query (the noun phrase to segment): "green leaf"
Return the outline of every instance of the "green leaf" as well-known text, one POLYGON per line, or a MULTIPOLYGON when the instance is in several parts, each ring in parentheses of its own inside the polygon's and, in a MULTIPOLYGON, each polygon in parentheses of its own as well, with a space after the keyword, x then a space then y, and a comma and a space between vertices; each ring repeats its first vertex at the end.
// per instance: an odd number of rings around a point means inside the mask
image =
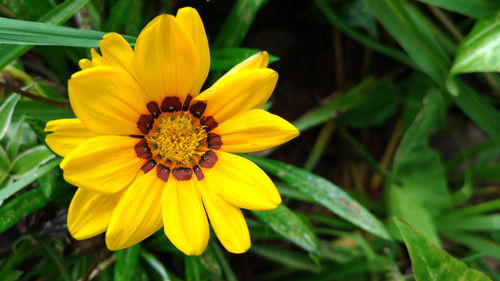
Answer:
POLYGON ((439 229, 448 230, 453 230, 476 231, 500 231, 500 214, 490 214, 492 215, 470 216, 444 216, 440 218, 437 222, 439 229))
POLYGON ((0 207, 0 233, 2 233, 17 223, 23 216, 34 212, 40 209, 49 203, 50 199, 44 196, 42 191, 38 188, 36 188, 24 193, 17 197, 9 201, 0 207))
POLYGON ((459 86, 454 78, 455 75, 473 72, 485 72, 500 71, 500 52, 498 52, 500 45, 500 11, 489 15, 478 20, 471 31, 467 36, 460 44, 456 54, 454 62, 447 79, 447 87, 449 91, 456 95, 459 93, 459 86))
POLYGON ((391 238, 382 224, 377 218, 361 205, 350 197, 347 193, 337 186, 323 178, 307 171, 291 165, 271 159, 264 158, 251 155, 244 155, 250 160, 254 162, 262 168, 272 174, 287 182, 291 186, 308 195, 318 203, 324 206, 331 211, 346 220, 366 231, 384 239, 391 240, 391 238))
POLYGON ((222 48, 237 47, 241 44, 249 29, 257 13, 264 4, 267 3, 267 0, 237 0, 219 31, 213 43, 213 48, 217 49, 222 48))
POLYGON ((38 145, 27 150, 17 156, 12 162, 10 171, 13 175, 18 177, 29 171, 34 169, 39 166, 54 158, 56 156, 44 145, 38 145))
POLYGON ((5 135, 10 124, 14 110, 15 107, 20 98, 20 96, 16 94, 12 94, 4 101, 0 107, 0 139, 2 139, 5 135))
MULTIPOLYGON (((149 253, 142 249, 141 253, 141 257, 145 264, 149 266, 150 269, 160 277, 159 281, 160 280, 165 281, 181 280, 176 277, 170 274, 165 267, 153 254, 149 253)), ((148 273, 151 271, 147 271, 148 273)))
MULTIPOLYGON (((227 70, 241 62, 251 56, 257 53, 261 52, 261 50, 245 48, 237 48, 236 47, 232 48, 212 49, 210 52, 210 58, 211 62, 210 69, 214 71, 218 71, 227 70)), ((269 55, 269 63, 277 62, 279 58, 273 55, 269 55)))
POLYGON ((114 267, 114 281, 130 281, 135 280, 135 276, 138 270, 139 264, 139 259, 141 251, 140 243, 138 243, 126 249, 117 251, 116 254, 117 257, 115 266, 114 267))
POLYGON ((471 234, 461 231, 442 231, 443 235, 449 240, 459 244, 464 245, 476 251, 481 253, 492 257, 500 260, 500 245, 498 242, 485 238, 483 234, 471 234))
POLYGON ((478 18, 484 15, 493 11, 500 10, 500 2, 496 0, 473 0, 475 1, 467 0, 419 0, 419 1, 434 5, 438 7, 468 16, 469 17, 478 18))
MULTIPOLYGON (((13 19, 3 18, 0 17, 0 43, 6 44, 27 45, 43 45, 62 46, 85 47, 99 47, 99 41, 107 32, 94 31, 90 30, 85 30, 61 26, 55 26, 47 23, 33 22, 13 19)), ((134 37, 124 35, 123 37, 131 43, 136 42, 134 37)))
POLYGON ((451 204, 451 197, 447 187, 445 171, 440 160, 439 154, 428 147, 428 139, 432 133, 441 127, 444 121, 444 115, 446 106, 440 91, 433 88, 425 97, 423 107, 403 137, 394 161, 392 173, 386 184, 390 198, 390 216, 399 216, 408 221, 424 234, 426 238, 439 246, 439 241, 432 217, 438 214, 443 210, 449 208, 451 204))
MULTIPOLYGON (((39 19, 39 22, 43 22, 48 24, 57 25, 63 24, 65 22, 86 4, 91 0, 67 0, 62 3, 39 19)), ((0 57, 0 69, 2 69, 7 65, 29 50, 32 46, 14 46, 6 45, 4 46, 0 46, 0 54, 3 54, 0 57)))
POLYGON ((365 95, 376 83, 372 77, 368 77, 339 97, 324 105, 310 112, 294 122, 294 126, 302 132, 303 131, 313 127, 338 116, 340 112, 345 112, 357 106, 365 99, 365 95))
POLYGON ((58 183, 59 176, 60 174, 60 170, 58 169, 54 169, 41 176, 38 180, 39 187, 42 191, 44 195, 48 198, 52 195, 58 183))
POLYGON ((11 196, 20 190, 52 169, 56 167, 59 163, 61 159, 55 159, 38 168, 32 170, 24 174, 22 178, 12 184, 8 185, 0 190, 0 204, 7 198, 11 196))
POLYGON ((399 229, 404 239, 410 255, 415 277, 417 281, 484 281, 492 280, 482 273, 473 269, 467 267, 467 265, 451 256, 446 252, 436 247, 426 240, 423 236, 412 229, 409 224, 396 217, 395 222, 399 229))
POLYGON ((106 24, 106 30, 112 32, 120 32, 120 31, 128 21, 129 19, 130 10, 132 6, 133 0, 118 0, 113 6, 110 13, 108 22, 106 24))
POLYGON ((250 250, 254 253, 262 257, 291 268, 295 269, 308 271, 315 272, 319 271, 318 267, 308 258, 305 255, 294 252, 280 248, 268 246, 253 245, 250 250))
POLYGON ((219 264, 215 254, 211 247, 207 247, 204 253, 200 256, 185 256, 185 268, 186 280, 189 281, 217 280, 222 280, 222 273, 220 264, 219 264))
POLYGON ((318 241, 316 236, 310 227, 297 215, 283 204, 281 204, 276 209, 267 211, 252 211, 259 219, 265 223, 275 231, 295 244, 309 252, 318 253, 319 251, 318 241))
POLYGON ((22 132, 24 121, 24 116, 17 122, 17 126, 14 130, 14 134, 9 141, 6 148, 7 149, 7 153, 10 159, 14 159, 17 156, 20 145, 21 147, 22 140, 22 136, 23 130, 22 132))
MULTIPOLYGON (((426 74, 442 89, 446 88, 446 78, 451 64, 446 54, 436 41, 436 35, 430 27, 407 1, 403 0, 387 0, 383 1, 375 0, 364 0, 366 5, 394 38, 403 48, 414 61, 418 65, 416 69, 426 74)), ((472 120, 492 137, 500 137, 500 114, 494 109, 492 105, 464 83, 458 80, 457 85, 461 92, 457 95, 448 95, 467 115, 472 120)))
POLYGON ((400 101, 401 94, 398 87, 397 89, 391 80, 387 80, 376 84, 370 93, 361 103, 344 114, 339 119, 339 121, 346 125, 351 127, 362 128, 379 125, 383 123, 395 113, 400 101))

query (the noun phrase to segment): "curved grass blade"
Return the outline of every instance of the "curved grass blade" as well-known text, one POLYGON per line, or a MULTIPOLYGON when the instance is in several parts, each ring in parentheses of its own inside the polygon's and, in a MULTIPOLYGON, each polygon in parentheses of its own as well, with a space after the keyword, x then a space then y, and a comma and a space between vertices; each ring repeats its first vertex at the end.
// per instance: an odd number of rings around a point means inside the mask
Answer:
POLYGON ((138 273, 139 261, 140 254, 141 252, 141 248, 140 243, 134 245, 127 249, 121 250, 116 252, 117 260, 114 269, 114 281, 125 281, 136 280, 136 273, 138 273))
POLYGON ((473 0, 475 1, 467 0, 419 0, 419 1, 434 5, 438 7, 468 16, 474 18, 478 18, 492 11, 500 10, 500 1, 494 0, 473 0))
POLYGON ((377 218, 361 205, 350 197, 347 193, 337 186, 325 179, 300 168, 278 161, 250 155, 246 155, 247 158, 259 165, 263 169, 285 181, 291 186, 306 194, 320 204, 339 216, 364 230, 374 235, 387 240, 392 240, 382 223, 377 218))
POLYGON ((0 139, 2 139, 6 133, 11 121, 14 110, 15 107, 20 98, 20 96, 16 94, 13 94, 7 98, 0 107, 0 139))

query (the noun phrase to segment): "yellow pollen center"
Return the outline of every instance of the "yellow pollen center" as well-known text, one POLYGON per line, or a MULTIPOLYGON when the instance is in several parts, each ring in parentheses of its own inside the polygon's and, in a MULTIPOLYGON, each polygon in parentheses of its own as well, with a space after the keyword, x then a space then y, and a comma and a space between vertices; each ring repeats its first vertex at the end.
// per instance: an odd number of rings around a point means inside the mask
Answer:
POLYGON ((183 114, 176 117, 160 117, 159 121, 159 125, 155 128, 154 135, 146 138, 152 142, 156 153, 164 159, 168 161, 177 162, 177 164, 183 164, 194 163, 193 157, 203 155, 198 149, 202 140, 206 138, 204 127, 192 125, 191 116, 187 114, 183 114))

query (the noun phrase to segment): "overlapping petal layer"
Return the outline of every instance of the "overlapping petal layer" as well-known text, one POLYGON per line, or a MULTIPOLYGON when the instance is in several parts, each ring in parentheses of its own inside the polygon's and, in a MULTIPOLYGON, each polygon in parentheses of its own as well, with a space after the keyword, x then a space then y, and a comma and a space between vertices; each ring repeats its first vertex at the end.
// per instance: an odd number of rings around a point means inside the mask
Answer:
POLYGON ((104 194, 95 192, 87 189, 79 188, 76 192, 69 207, 68 214, 68 222, 67 222, 69 231, 74 238, 80 240, 86 239, 97 235, 104 232, 107 229, 112 213, 123 194, 123 192, 119 192, 112 194, 104 194))
POLYGON ((82 122, 77 118, 72 119, 62 119, 49 121, 46 126, 45 131, 48 132, 54 132, 46 136, 45 140, 47 144, 54 152, 63 157, 64 157, 77 147, 78 145, 92 137, 100 135, 90 130, 82 124, 82 122))
POLYGON ((156 232, 163 226, 161 197, 164 189, 165 183, 156 177, 154 173, 140 174, 135 181, 127 188, 113 212, 106 235, 106 244, 110 250, 116 250, 129 247, 145 239, 156 232))
POLYGON ((118 192, 134 180, 144 161, 137 157, 133 148, 137 141, 136 139, 126 136, 109 136, 100 136, 91 138, 81 144, 64 158, 60 165, 64 172, 63 174, 66 181, 76 186, 103 193, 113 193, 118 192))

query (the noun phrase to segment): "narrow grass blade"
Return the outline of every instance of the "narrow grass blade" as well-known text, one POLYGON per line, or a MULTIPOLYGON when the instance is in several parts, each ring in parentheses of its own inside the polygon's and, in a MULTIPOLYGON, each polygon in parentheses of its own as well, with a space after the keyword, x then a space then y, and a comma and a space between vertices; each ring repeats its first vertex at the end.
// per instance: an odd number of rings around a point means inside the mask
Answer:
POLYGON ((20 98, 20 96, 16 94, 13 94, 7 98, 2 104, 0 107, 0 139, 2 139, 6 133, 8 128, 9 128, 14 110, 15 107, 20 98))
POLYGON ((129 281, 136 280, 136 273, 138 273, 139 259, 141 251, 141 247, 139 243, 134 245, 127 249, 121 250, 116 252, 117 257, 116 262, 114 269, 114 281, 129 281))

